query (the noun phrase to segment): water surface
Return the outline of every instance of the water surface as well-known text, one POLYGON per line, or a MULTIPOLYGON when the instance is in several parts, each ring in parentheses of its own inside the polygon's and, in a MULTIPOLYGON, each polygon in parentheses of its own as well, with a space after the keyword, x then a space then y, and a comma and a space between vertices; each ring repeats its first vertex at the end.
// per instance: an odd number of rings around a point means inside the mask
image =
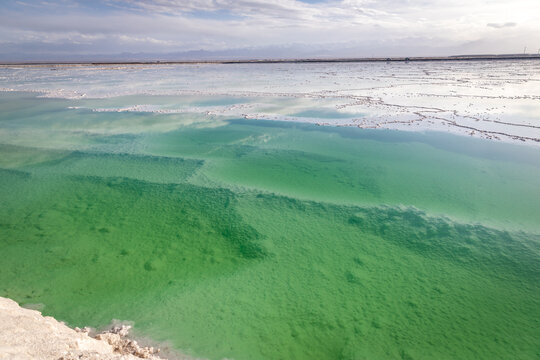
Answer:
MULTIPOLYGON (((435 132, 411 132, 324 126, 298 122, 245 119, 229 115, 191 111, 195 107, 234 106, 261 100, 213 95, 135 95, 97 99, 41 98, 39 93, 0 91, 0 294, 26 304, 43 304, 43 312, 75 326, 105 326, 115 319, 134 321, 135 334, 171 343, 176 350, 196 357, 247 359, 533 359, 538 358, 540 305, 540 155, 538 147, 435 132), (122 108, 144 103, 177 109, 189 105, 189 111, 160 112, 137 109, 99 112, 91 109, 122 108)), ((337 119, 332 110, 289 113, 296 116, 337 119)))

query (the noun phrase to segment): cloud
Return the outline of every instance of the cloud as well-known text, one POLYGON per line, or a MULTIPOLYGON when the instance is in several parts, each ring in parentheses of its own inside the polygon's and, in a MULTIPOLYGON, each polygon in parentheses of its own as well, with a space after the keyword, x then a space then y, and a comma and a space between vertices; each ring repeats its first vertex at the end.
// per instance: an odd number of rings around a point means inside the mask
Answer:
POLYGON ((508 22, 504 23, 488 23, 487 26, 490 27, 497 28, 514 27, 517 25, 515 22, 508 22))
POLYGON ((91 2, 80 0, 60 0, 53 2, 22 0, 18 2, 0 2, 0 53, 41 53, 45 56, 69 52, 81 54, 131 53, 150 52, 158 54, 197 50, 216 51, 281 47, 290 49, 291 56, 305 53, 305 49, 334 56, 382 56, 445 55, 471 44, 483 44, 479 52, 516 52, 512 44, 527 42, 531 44, 540 43, 540 4, 535 0, 514 0, 510 8, 505 0, 457 0, 450 2, 443 0, 325 0, 318 1, 278 0, 95 0, 91 2), (506 28, 504 35, 489 28, 506 28), (509 18, 516 22, 506 22, 509 18))

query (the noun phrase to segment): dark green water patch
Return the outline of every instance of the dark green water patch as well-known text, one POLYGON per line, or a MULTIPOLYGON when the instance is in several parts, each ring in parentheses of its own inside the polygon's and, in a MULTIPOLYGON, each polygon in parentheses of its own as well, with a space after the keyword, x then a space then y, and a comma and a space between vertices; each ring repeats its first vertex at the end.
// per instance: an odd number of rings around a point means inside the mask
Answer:
POLYGON ((42 163, 40 165, 27 168, 27 171, 54 174, 77 175, 107 177, 124 177, 159 183, 180 183, 184 181, 203 165, 203 161, 190 159, 123 154, 95 153, 73 152, 68 155, 59 159, 42 163))
MULTIPOLYGON (((110 321, 111 312, 98 309, 111 307, 117 310, 123 299, 132 298, 135 302, 168 286, 188 286, 206 278, 234 272, 251 261, 264 258, 265 252, 259 244, 260 234, 244 222, 235 210, 236 196, 228 190, 202 188, 189 185, 157 184, 123 178, 109 178, 74 176, 40 176, 5 170, 0 173, 3 184, 18 183, 17 187, 1 186, 0 190, 4 205, 0 211, 2 231, 0 240, 1 264, 0 280, 2 294, 23 302, 44 303, 48 314, 55 314, 74 324, 81 324, 89 320, 92 325, 103 325, 102 321, 110 321), (96 316, 89 319, 88 314, 93 312, 96 316), (6 194, 15 191, 13 195, 6 194)), ((125 307, 117 316, 128 318, 135 316, 125 307)))
POLYGON ((412 250, 423 256, 439 258, 454 262, 466 264, 472 268, 478 269, 489 264, 489 268, 496 271, 496 275, 504 277, 510 272, 525 276, 531 279, 540 279, 540 235, 520 232, 512 232, 497 230, 480 225, 461 224, 442 218, 428 218, 425 213, 415 209, 376 208, 358 209, 355 214, 349 217, 348 222, 364 231, 370 232, 381 238, 412 250))

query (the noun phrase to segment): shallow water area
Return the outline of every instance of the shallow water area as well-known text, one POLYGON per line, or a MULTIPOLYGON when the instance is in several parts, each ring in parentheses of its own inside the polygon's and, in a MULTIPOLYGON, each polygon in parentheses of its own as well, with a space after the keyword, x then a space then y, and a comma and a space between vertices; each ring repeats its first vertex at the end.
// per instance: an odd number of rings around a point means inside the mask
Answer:
POLYGON ((510 60, 502 61, 382 63, 244 64, 126 65, 66 65, 27 67, 0 65, 1 88, 5 90, 32 91, 43 92, 42 96, 77 99, 118 97, 128 95, 161 95, 170 97, 168 105, 156 98, 128 104, 93 109, 111 111, 134 111, 179 113, 191 112, 257 119, 279 120, 371 128, 382 128, 412 131, 434 130, 512 142, 521 141, 536 144, 540 143, 539 93, 540 69, 538 61, 510 60), (190 103, 185 99, 194 96, 215 97, 210 102, 190 103), (318 114, 312 117, 294 115, 317 110, 318 114), (229 98, 234 101, 216 102, 216 97, 229 98), (181 105, 170 96, 182 96, 181 105))
MULTIPOLYGON (((537 358, 538 340, 540 257, 540 149, 535 141, 485 139, 442 131, 409 131, 316 125, 369 120, 378 100, 343 108, 352 98, 304 93, 305 89, 351 92, 343 71, 362 73, 357 85, 372 89, 387 78, 392 88, 427 76, 417 64, 408 68, 346 65, 282 65, 254 66, 252 83, 237 75, 244 66, 155 67, 36 69, 24 70, 0 69, 10 88, 42 92, 0 91, 0 294, 26 304, 43 304, 43 312, 75 326, 103 327, 115 319, 133 321, 135 334, 170 343, 176 350, 194 357, 240 359, 478 359, 537 358), (43 97, 51 88, 78 91, 86 86, 87 97, 43 97), (129 93, 127 88, 146 88, 162 94, 129 93), (292 76, 310 83, 291 87, 286 81, 292 76), (326 78, 341 84, 330 89, 326 78), (97 96, 109 92, 122 96, 97 96)), ((526 80, 515 74, 509 86, 529 85, 522 113, 515 112, 515 123, 536 124, 538 100, 536 88, 530 86, 536 68, 531 64, 526 80)), ((443 83, 478 81, 483 65, 474 63, 474 69, 437 64, 426 65, 443 83)), ((512 66, 503 64, 493 72, 503 82, 512 66)))

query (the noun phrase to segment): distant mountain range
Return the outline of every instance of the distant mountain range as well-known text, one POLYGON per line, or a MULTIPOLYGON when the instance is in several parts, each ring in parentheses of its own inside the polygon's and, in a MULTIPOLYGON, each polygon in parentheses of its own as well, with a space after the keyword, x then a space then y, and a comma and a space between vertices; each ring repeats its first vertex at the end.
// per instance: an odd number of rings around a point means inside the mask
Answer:
POLYGON ((413 56, 409 57, 399 56, 378 56, 354 48, 346 49, 341 48, 339 52, 329 49, 313 49, 313 47, 304 47, 300 45, 291 46, 255 48, 243 48, 211 51, 207 50, 197 50, 166 53, 145 53, 93 54, 56 54, 52 55, 32 53, 26 54, 0 53, 0 63, 113 63, 148 62, 152 63, 165 62, 249 62, 304 61, 365 61, 372 60, 383 61, 387 59, 398 60, 412 59, 417 60, 473 59, 484 58, 488 59, 511 58, 540 58, 540 54, 478 54, 443 56, 413 56))

